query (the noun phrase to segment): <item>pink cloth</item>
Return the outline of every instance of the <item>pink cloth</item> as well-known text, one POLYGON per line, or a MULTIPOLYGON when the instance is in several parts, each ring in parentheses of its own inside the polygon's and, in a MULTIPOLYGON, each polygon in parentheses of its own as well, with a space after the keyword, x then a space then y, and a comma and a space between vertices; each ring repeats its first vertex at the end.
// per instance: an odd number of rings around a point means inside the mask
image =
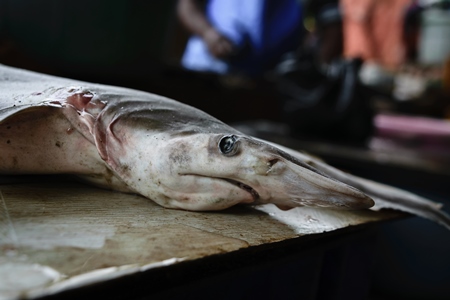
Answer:
POLYGON ((426 117, 421 117, 401 115, 388 115, 380 114, 375 117, 375 126, 379 135, 416 137, 420 136, 424 137, 450 140, 450 121, 430 118, 426 117))
POLYGON ((405 60, 405 47, 403 41, 403 22, 407 7, 411 2, 411 0, 341 0, 341 7, 343 11, 344 49, 344 56, 352 58, 356 57, 360 57, 367 61, 376 62, 389 69, 395 69, 405 60))

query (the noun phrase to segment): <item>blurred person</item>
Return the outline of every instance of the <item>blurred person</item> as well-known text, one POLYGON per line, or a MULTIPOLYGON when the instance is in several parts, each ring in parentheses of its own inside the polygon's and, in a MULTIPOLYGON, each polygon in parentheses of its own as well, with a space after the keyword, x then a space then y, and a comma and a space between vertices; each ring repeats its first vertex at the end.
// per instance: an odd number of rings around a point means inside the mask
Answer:
POLYGON ((251 76, 260 76, 275 65, 283 54, 296 50, 300 45, 304 32, 301 0, 212 0, 207 1, 191 0, 179 0, 177 8, 178 16, 182 23, 193 35, 188 42, 182 60, 182 64, 186 69, 223 74, 227 73, 240 74, 251 76))
POLYGON ((389 72, 394 71, 400 67, 406 58, 406 52, 403 33, 404 27, 404 22, 407 10, 412 1, 410 0, 340 0, 343 13, 343 22, 344 44, 343 49, 345 57, 350 58, 360 57, 365 62, 361 73, 363 83, 377 85, 389 79, 389 72))

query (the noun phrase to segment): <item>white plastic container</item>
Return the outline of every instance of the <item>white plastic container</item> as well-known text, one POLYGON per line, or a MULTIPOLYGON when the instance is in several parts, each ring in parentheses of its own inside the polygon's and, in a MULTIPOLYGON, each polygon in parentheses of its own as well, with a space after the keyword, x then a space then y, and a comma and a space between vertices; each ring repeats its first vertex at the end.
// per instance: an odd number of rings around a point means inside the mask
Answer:
POLYGON ((450 11, 448 11, 437 9, 431 9, 423 12, 422 16, 421 33, 419 41, 419 63, 427 65, 442 65, 446 59, 446 58, 450 56, 450 11))

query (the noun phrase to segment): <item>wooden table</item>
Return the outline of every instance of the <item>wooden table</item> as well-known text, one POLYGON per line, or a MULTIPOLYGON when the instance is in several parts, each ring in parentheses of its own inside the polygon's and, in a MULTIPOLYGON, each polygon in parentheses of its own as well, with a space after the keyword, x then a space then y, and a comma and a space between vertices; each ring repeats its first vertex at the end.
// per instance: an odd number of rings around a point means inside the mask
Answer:
POLYGON ((57 296, 77 298, 88 295, 109 295, 108 299, 127 299, 149 295, 163 295, 177 287, 239 270, 244 282, 257 275, 242 275, 242 269, 273 263, 272 269, 281 266, 297 266, 296 259, 284 263, 279 260, 303 255, 303 263, 315 262, 307 268, 295 272, 309 279, 311 270, 319 273, 329 242, 334 250, 338 245, 369 237, 367 224, 398 218, 399 214, 393 211, 377 212, 367 211, 349 212, 300 208, 284 212, 271 205, 256 207, 235 207, 226 211, 201 213, 165 209, 142 197, 94 188, 65 178, 48 176, 26 177, 1 177, 0 196, 0 299, 34 298, 57 296))

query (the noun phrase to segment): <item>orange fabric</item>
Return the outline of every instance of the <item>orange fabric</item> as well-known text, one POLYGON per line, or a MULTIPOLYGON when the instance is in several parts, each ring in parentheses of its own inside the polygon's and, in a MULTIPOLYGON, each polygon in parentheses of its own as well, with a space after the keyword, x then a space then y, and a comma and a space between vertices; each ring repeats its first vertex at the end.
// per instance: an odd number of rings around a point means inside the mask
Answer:
POLYGON ((340 0, 343 13, 344 53, 344 57, 360 57, 367 61, 374 61, 389 69, 394 69, 400 65, 405 59, 405 48, 403 42, 403 22, 407 6, 412 0, 340 0))

